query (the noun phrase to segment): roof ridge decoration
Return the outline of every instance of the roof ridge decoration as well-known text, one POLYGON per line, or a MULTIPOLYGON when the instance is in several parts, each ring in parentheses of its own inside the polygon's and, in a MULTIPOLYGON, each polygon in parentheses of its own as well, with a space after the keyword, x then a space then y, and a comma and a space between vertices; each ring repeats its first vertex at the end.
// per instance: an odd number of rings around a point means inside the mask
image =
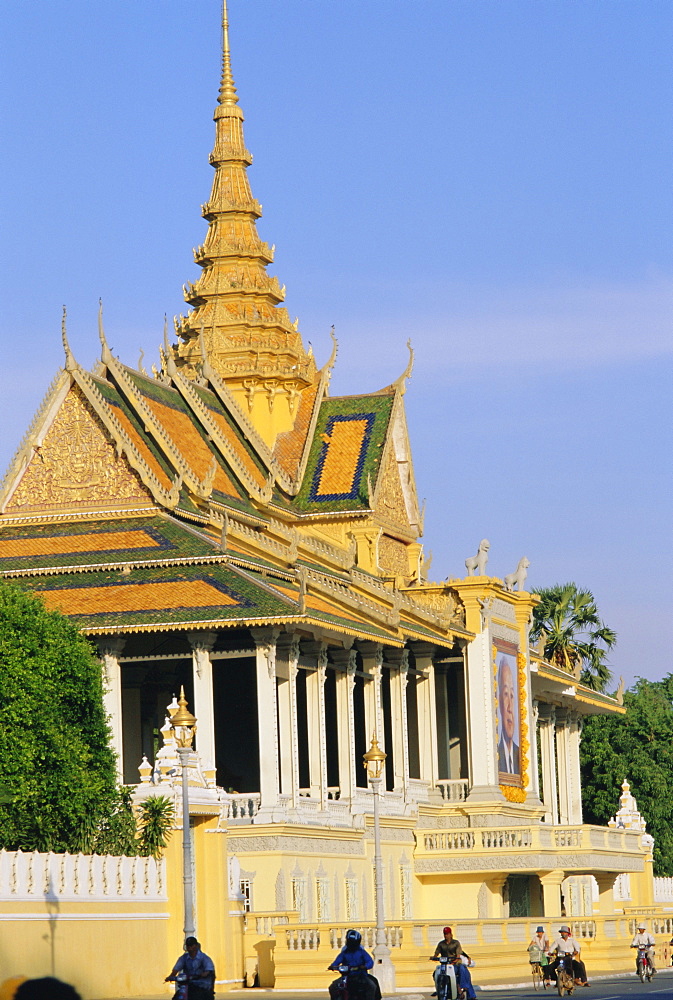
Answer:
POLYGON ((268 503, 272 496, 272 490, 269 484, 269 478, 276 475, 273 468, 267 470, 266 476, 259 470, 263 483, 256 481, 229 443, 215 421, 208 413, 208 408, 199 397, 193 386, 192 381, 181 375, 174 367, 170 373, 173 384, 183 397, 197 417, 225 460, 249 493, 262 503, 268 503))
MULTIPOLYGON (((131 467, 135 470, 156 501, 172 510, 179 500, 179 488, 176 495, 175 488, 178 480, 174 479, 171 490, 166 489, 140 453, 98 389, 93 376, 81 369, 73 373, 74 380, 85 396, 115 443, 118 456, 124 454, 131 467)), ((110 356, 110 360, 115 363, 115 359, 110 356)))
POLYGON ((263 210, 252 194, 246 172, 253 159, 245 145, 242 126, 243 118, 232 75, 227 5, 222 3, 222 69, 218 101, 214 114, 216 128, 215 143, 209 160, 215 171, 211 194, 201 211, 209 226, 203 245, 195 250, 195 261, 203 270, 197 281, 184 286, 185 299, 193 309, 186 315, 175 319, 175 329, 180 341, 174 351, 175 365, 189 378, 199 378, 202 362, 206 359, 232 391, 240 404, 247 407, 254 425, 270 447, 278 433, 293 426, 299 394, 316 380, 316 364, 312 353, 304 349, 297 322, 293 323, 283 305, 284 289, 266 270, 274 253, 257 235, 256 222, 263 210))
POLYGON ((66 306, 63 304, 62 311, 62 322, 61 324, 62 340, 65 356, 65 369, 69 372, 79 367, 74 357, 70 348, 67 336, 67 313, 66 306))

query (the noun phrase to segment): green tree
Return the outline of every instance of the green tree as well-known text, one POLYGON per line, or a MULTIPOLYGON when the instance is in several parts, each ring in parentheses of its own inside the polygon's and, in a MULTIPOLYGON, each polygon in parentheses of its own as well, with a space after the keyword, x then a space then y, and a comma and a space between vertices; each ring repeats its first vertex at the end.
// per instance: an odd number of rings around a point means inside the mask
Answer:
POLYGON ((640 678, 624 695, 625 716, 595 716, 588 719, 584 728, 581 746, 581 758, 584 814, 586 822, 603 825, 615 814, 624 778, 628 780, 650 834, 655 838, 654 857, 656 875, 673 875, 673 717, 673 673, 656 682, 640 678))
POLYGON ((8 849, 70 851, 91 848, 94 833, 113 812, 117 798, 115 758, 109 743, 109 732, 103 707, 101 668, 87 641, 61 613, 46 610, 42 601, 12 584, 0 581, 0 790, 0 845, 8 849))
POLYGON ((583 684, 597 691, 603 691, 611 677, 606 658, 608 651, 616 644, 617 634, 605 625, 600 618, 595 600, 590 591, 581 589, 573 582, 546 588, 537 588, 533 591, 541 598, 540 603, 534 608, 531 641, 543 640, 545 658, 550 662, 576 675, 583 684))
POLYGON ((167 845, 171 833, 174 816, 173 804, 170 798, 166 796, 152 796, 141 803, 139 809, 139 853, 159 859, 167 845))

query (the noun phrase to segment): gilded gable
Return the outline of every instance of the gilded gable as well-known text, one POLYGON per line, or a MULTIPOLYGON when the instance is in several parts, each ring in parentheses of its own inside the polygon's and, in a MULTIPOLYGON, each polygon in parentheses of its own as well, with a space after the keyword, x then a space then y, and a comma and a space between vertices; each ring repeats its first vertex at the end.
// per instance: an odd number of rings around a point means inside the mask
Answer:
POLYGON ((31 459, 8 503, 6 512, 47 510, 64 507, 71 510, 83 507, 140 504, 147 505, 150 497, 124 459, 117 456, 114 445, 108 440, 105 430, 79 388, 74 384, 64 400, 40 447, 35 448, 31 459))
POLYGON ((377 496, 376 513, 388 520, 403 527, 407 530, 411 530, 395 452, 391 447, 377 496))

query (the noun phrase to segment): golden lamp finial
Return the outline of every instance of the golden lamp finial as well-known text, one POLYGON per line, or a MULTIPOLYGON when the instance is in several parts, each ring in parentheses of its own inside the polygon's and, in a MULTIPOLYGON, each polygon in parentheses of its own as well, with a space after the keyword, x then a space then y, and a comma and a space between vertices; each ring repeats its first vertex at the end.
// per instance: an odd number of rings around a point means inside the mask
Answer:
POLYGON ((175 732, 177 745, 184 748, 190 747, 197 728, 196 725, 197 719, 187 710, 187 702, 184 691, 184 686, 181 686, 180 695, 178 702, 179 708, 172 716, 170 722, 175 732))
POLYGON ((229 43, 229 24, 228 19, 227 0, 222 0, 222 72, 218 103, 221 104, 234 104, 238 103, 238 99, 231 68, 231 61, 229 43))
POLYGON ((376 781, 381 778, 383 769, 387 755, 379 746, 376 733, 375 731, 372 736, 371 746, 368 752, 363 755, 364 762, 369 778, 376 781))

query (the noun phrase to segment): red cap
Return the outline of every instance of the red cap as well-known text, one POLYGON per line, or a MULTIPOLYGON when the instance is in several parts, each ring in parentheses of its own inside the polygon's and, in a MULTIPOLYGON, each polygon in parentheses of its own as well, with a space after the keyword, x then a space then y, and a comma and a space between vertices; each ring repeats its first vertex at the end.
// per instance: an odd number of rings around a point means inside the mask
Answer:
POLYGON ((443 932, 445 935, 448 931, 448 933, 452 933, 452 928, 447 926, 448 927, 444 927, 443 932))

